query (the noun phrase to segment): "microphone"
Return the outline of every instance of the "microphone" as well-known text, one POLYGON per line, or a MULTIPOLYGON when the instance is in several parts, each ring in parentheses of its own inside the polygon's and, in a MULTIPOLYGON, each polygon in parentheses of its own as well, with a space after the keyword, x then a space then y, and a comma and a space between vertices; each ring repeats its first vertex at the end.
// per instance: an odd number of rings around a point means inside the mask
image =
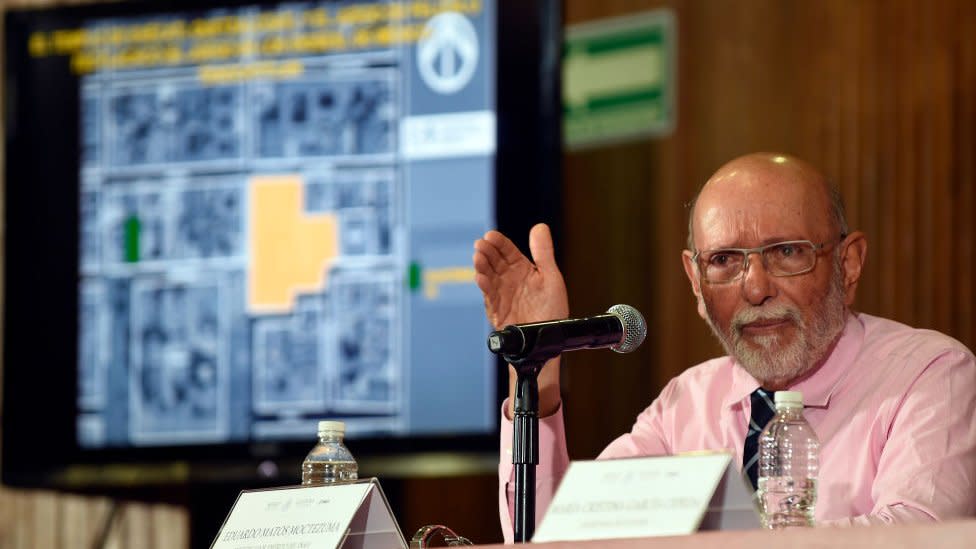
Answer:
POLYGON ((509 362, 548 360, 566 351, 609 347, 615 352, 628 353, 636 349, 644 340, 647 330, 645 320, 639 311, 628 305, 619 304, 611 307, 606 314, 583 318, 510 325, 488 335, 488 347, 493 353, 502 355, 509 362))

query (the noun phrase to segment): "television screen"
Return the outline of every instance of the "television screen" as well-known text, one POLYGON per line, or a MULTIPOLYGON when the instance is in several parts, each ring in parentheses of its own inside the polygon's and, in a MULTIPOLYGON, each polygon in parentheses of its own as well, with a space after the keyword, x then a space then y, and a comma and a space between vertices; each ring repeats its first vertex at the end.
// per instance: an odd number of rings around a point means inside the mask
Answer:
MULTIPOLYGON (((495 214, 500 167, 498 131, 538 133, 542 118, 502 121, 498 97, 499 5, 491 0, 248 3, 139 3, 9 12, 6 16, 6 188, 4 475, 72 462, 209 452, 268 442, 313 441, 318 419, 344 419, 349 439, 438 437, 448 448, 458 435, 488 437, 497 428, 499 367, 484 345, 489 328, 470 262, 473 240, 500 221, 495 214)), ((520 194, 552 191, 528 164, 520 194)), ((524 88, 535 99, 539 83, 524 88)))

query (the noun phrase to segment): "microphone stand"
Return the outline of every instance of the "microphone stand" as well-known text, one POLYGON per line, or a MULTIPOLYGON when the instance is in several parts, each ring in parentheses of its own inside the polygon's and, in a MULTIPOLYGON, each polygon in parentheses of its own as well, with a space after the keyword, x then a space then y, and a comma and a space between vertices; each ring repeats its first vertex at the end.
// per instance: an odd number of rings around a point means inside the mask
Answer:
POLYGON ((546 361, 525 360, 514 365, 517 375, 515 394, 513 422, 514 430, 513 434, 512 461, 514 468, 515 498, 514 505, 514 541, 524 543, 530 541, 535 528, 536 467, 539 461, 538 456, 539 439, 538 434, 538 408, 539 394, 537 376, 546 361))
POLYGON ((503 355, 503 358, 515 368, 517 376, 514 401, 512 462, 514 467, 515 498, 514 505, 514 541, 522 543, 530 542, 535 529, 536 468, 538 461, 539 448, 538 421, 539 403, 538 374, 547 361, 559 355, 561 350, 558 342, 562 336, 561 330, 548 330, 544 329, 539 331, 534 349, 527 356, 503 355))

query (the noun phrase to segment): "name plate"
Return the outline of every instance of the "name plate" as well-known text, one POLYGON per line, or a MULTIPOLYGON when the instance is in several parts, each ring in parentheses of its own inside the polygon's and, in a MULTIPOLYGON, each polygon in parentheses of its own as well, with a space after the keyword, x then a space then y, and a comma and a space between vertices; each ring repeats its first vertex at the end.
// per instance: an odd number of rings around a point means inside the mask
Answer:
POLYGON ((732 464, 731 455, 724 453, 712 454, 572 462, 532 540, 540 542, 661 536, 690 534, 698 529, 707 513, 713 516, 706 522, 729 529, 759 528, 759 519, 740 474, 732 464), (726 509, 728 517, 721 516, 726 509))
POLYGON ((261 548, 290 549, 345 547, 350 540, 357 547, 407 547, 377 481, 370 479, 353 483, 322 486, 301 486, 245 491, 241 492, 210 549, 252 549, 261 548))

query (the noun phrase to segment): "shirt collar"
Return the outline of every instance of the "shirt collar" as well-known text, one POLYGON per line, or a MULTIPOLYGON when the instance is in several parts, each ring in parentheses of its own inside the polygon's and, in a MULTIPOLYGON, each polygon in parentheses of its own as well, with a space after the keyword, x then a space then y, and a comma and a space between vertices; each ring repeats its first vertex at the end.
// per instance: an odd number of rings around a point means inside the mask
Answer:
MULTIPOLYGON (((827 407, 832 394, 849 370, 848 366, 853 360, 861 346, 864 334, 863 324, 856 314, 848 313, 844 329, 825 362, 813 373, 788 389, 802 392, 805 406, 812 407, 827 407)), ((730 357, 727 358, 732 369, 732 384, 724 401, 725 407, 731 407, 741 403, 760 385, 749 373, 730 357)))

